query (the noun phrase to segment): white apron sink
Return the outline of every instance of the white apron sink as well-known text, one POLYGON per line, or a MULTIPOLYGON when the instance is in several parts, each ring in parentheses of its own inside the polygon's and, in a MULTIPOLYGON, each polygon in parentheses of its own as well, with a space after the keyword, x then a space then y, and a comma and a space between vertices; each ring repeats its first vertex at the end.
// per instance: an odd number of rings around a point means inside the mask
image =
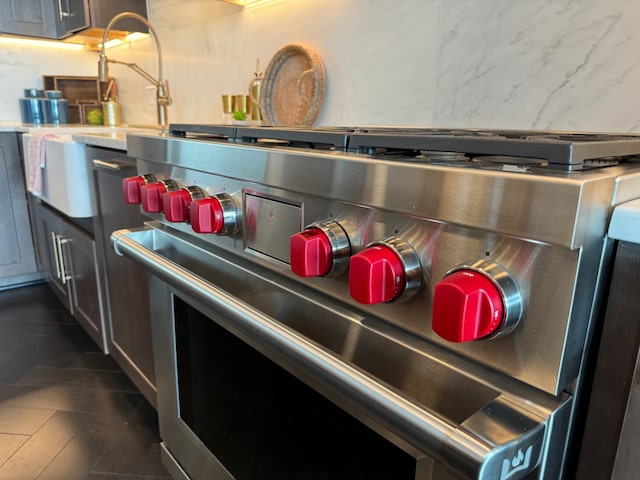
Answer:
POLYGON ((72 218, 84 218, 94 216, 97 212, 94 188, 92 178, 92 165, 85 155, 86 145, 72 140, 71 134, 56 135, 51 137, 43 137, 43 134, 30 134, 23 134, 25 176, 27 180, 27 190, 61 212, 72 218), (44 149, 44 165, 40 167, 41 158, 35 150, 38 140, 44 149), (41 187, 38 188, 37 174, 41 176, 41 187))

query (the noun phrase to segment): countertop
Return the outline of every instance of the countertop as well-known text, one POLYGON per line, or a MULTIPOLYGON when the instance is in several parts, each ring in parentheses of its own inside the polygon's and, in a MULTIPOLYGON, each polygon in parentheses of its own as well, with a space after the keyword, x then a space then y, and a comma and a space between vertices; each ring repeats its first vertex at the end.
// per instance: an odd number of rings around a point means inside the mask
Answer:
POLYGON ((130 133, 143 133, 147 135, 161 135, 161 131, 158 129, 148 129, 133 127, 123 127, 120 131, 112 132, 80 132, 72 134, 72 140, 88 145, 101 147, 124 151, 127 150, 126 136, 130 133))
POLYGON ((113 132, 111 133, 76 133, 72 134, 72 140, 77 142, 86 144, 87 145, 108 148, 116 150, 127 151, 126 132, 113 132))
POLYGON ((89 145, 110 148, 115 150, 126 151, 126 134, 134 132, 151 133, 160 133, 159 128, 154 126, 131 126, 127 125, 119 126, 94 126, 83 124, 59 125, 34 125, 6 122, 0 122, 0 132, 35 133, 52 133, 64 135, 72 135, 72 140, 89 145))
POLYGON ((618 240, 640 244, 640 198, 620 205, 615 208, 611 221, 609 229, 609 236, 618 240))
POLYGON ((67 134, 76 132, 95 133, 104 133, 119 132, 124 130, 128 127, 117 126, 119 127, 103 126, 94 126, 83 124, 48 125, 36 125, 16 123, 6 122, 0 122, 0 132, 36 133, 38 132, 47 133, 56 133, 67 134))

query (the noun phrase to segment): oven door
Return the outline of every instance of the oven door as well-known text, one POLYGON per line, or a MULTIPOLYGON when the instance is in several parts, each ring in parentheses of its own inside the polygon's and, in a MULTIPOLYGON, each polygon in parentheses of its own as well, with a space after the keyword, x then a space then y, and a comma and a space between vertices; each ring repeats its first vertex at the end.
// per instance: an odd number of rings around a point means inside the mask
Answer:
POLYGON ((113 248, 149 270, 160 425, 166 464, 176 478, 205 479, 351 479, 355 478, 406 479, 484 478, 489 479, 560 478, 571 400, 570 396, 552 397, 505 378, 321 295, 291 280, 192 237, 153 222, 143 230, 119 230, 112 235, 113 248))

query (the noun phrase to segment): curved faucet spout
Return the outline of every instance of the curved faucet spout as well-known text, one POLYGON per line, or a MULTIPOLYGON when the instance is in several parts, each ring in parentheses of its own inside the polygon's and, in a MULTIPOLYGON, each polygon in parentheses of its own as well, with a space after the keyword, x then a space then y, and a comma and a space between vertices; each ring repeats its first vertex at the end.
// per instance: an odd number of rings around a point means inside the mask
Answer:
POLYGON ((99 56, 98 69, 98 76, 100 81, 104 82, 108 81, 108 62, 123 64, 131 68, 146 79, 156 86, 156 93, 157 115, 158 123, 162 128, 162 133, 165 133, 168 126, 168 107, 172 102, 169 92, 168 82, 163 78, 163 70, 162 51, 158 35, 153 27, 145 17, 133 12, 122 12, 112 18, 105 29, 103 36, 102 44, 99 56), (110 59, 106 55, 106 44, 109 32, 114 25, 123 18, 132 18, 137 20, 147 26, 155 41, 156 45, 158 60, 158 76, 157 80, 142 70, 134 63, 128 63, 110 59))

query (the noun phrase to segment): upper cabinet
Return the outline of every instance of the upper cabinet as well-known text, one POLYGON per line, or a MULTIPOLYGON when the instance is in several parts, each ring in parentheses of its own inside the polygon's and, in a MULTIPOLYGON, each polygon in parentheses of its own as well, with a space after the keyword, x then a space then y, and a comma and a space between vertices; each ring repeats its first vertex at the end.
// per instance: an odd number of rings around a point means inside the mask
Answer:
MULTIPOLYGON (((88 29, 82 31, 80 35, 90 35, 102 37, 103 32, 113 17, 122 12, 133 12, 147 19, 147 9, 145 0, 88 0, 89 10, 90 25, 88 29)), ((130 18, 123 18, 114 25, 114 31, 119 32, 147 32, 148 30, 146 26, 137 20, 130 18)))
MULTIPOLYGON (((90 31, 96 36, 101 36, 101 31, 116 14, 126 11, 131 11, 147 17, 146 0, 0 0, 0 33, 52 39, 62 39, 80 32, 84 33, 90 31)), ((139 22, 124 19, 116 26, 118 30, 141 31, 146 31, 145 27, 139 22)))
POLYGON ((5 33, 28 36, 58 39, 66 37, 89 26, 88 0, 0 0, 0 32, 5 33))

